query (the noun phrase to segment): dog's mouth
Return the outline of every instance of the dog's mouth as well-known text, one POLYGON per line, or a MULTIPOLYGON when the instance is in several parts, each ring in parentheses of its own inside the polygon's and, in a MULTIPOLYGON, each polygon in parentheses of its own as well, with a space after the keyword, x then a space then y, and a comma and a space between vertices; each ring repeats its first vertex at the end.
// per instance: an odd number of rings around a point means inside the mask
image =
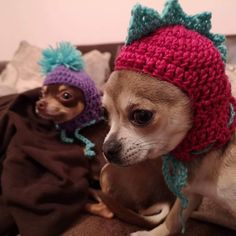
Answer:
POLYGON ((39 109, 36 106, 35 110, 36 114, 42 118, 45 119, 53 121, 57 123, 62 123, 66 121, 65 116, 65 114, 61 112, 51 111, 43 111, 39 109))
POLYGON ((133 165, 133 163, 125 161, 121 161, 123 160, 121 159, 116 158, 118 159, 109 160, 104 154, 105 158, 105 160, 109 163, 117 165, 123 167, 128 167, 133 165))
MULTIPOLYGON (((149 154, 149 150, 148 152, 147 149, 145 153, 140 153, 140 155, 137 155, 138 151, 136 151, 132 153, 131 152, 125 153, 127 152, 123 153, 111 154, 109 152, 103 153, 104 156, 106 161, 112 164, 119 165, 117 166, 127 167, 138 164, 141 162, 146 161, 144 160, 148 159, 149 154)), ((129 148, 128 150, 130 150, 129 148)))
POLYGON ((133 165, 134 164, 128 161, 123 161, 122 159, 116 158, 118 159, 108 160, 106 157, 106 159, 109 163, 117 165, 123 167, 128 167, 133 165))

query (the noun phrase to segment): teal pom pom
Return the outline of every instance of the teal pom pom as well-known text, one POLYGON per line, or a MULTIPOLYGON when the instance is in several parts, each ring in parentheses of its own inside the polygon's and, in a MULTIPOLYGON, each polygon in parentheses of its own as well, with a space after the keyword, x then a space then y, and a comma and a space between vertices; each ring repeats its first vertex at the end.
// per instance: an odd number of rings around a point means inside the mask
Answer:
POLYGON ((84 62, 82 58, 81 52, 74 47, 71 43, 67 42, 60 42, 55 49, 51 47, 47 48, 48 49, 43 50, 42 54, 43 56, 40 62, 39 63, 41 66, 41 70, 44 75, 46 75, 57 67, 61 65, 62 65, 68 68, 76 71, 80 71, 84 69, 84 62))
POLYGON ((218 34, 214 34, 210 32, 211 28, 211 13, 205 12, 191 16, 186 14, 182 9, 180 5, 177 0, 167 0, 164 8, 162 14, 159 13, 153 9, 142 6, 138 4, 133 7, 131 14, 131 19, 128 31, 128 35, 126 39, 126 44, 130 44, 135 41, 153 32, 159 28, 166 26, 173 25, 183 25, 187 28, 195 31, 203 35, 211 40, 218 49, 221 55, 223 61, 226 62, 227 52, 226 47, 223 45, 224 41, 224 37, 218 34))

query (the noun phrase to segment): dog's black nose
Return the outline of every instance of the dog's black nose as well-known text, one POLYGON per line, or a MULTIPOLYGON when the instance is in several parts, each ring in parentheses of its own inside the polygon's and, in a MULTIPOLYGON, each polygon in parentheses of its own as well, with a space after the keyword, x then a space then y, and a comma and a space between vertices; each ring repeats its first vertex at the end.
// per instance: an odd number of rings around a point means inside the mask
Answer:
POLYGON ((110 140, 106 141, 103 145, 103 150, 104 154, 109 162, 115 163, 119 161, 119 159, 120 153, 122 149, 122 145, 119 141, 113 140, 110 140))

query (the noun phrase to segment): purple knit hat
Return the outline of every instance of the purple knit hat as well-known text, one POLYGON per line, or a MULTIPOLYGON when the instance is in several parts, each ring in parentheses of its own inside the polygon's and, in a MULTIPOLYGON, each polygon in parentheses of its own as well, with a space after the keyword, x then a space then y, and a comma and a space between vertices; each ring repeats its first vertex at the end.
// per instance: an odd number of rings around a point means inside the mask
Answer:
POLYGON ((56 49, 49 48, 42 51, 43 57, 40 63, 43 72, 46 76, 45 80, 43 84, 45 85, 54 84, 64 84, 76 87, 80 89, 84 93, 85 103, 85 107, 82 113, 81 113, 73 119, 60 124, 60 128, 67 130, 67 131, 72 132, 76 129, 80 129, 94 123, 100 121, 102 117, 101 106, 100 93, 97 89, 93 80, 84 71, 84 62, 79 51, 75 47, 69 43, 61 42, 63 43, 59 43, 56 49))

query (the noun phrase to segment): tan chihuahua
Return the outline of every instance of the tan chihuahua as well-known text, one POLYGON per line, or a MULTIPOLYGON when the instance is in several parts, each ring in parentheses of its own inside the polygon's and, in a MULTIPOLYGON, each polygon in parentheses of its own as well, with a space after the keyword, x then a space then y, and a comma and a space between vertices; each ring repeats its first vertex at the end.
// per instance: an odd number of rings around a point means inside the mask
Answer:
MULTIPOLYGON (((105 139, 103 148, 106 158, 110 162, 124 166, 131 165, 150 159, 160 158, 162 155, 170 152, 181 142, 192 126, 192 118, 191 103, 189 97, 178 88, 170 83, 156 79, 146 75, 130 71, 122 70, 113 72, 104 88, 103 105, 107 112, 108 119, 110 124, 110 130, 105 139)), ((189 201, 187 208, 183 210, 183 220, 186 221, 201 202, 203 196, 210 198, 225 210, 230 217, 220 216, 216 216, 212 221, 230 228, 236 230, 236 144, 235 135, 233 135, 229 143, 223 148, 207 152, 203 158, 198 158, 186 163, 189 175, 188 182, 182 191, 189 201)), ((182 226, 179 217, 181 210, 180 201, 177 199, 170 212, 162 224, 150 231, 142 231, 131 234, 133 236, 166 236, 171 235, 180 231, 182 226)))

